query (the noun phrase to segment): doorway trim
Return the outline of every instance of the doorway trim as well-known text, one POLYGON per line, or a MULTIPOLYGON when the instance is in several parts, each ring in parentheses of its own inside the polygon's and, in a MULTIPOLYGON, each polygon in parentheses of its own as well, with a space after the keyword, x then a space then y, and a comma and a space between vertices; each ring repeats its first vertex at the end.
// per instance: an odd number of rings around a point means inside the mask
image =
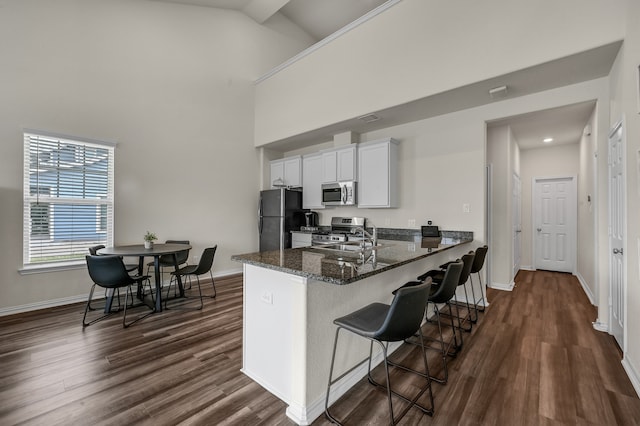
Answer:
POLYGON ((570 273, 575 275, 577 266, 577 176, 573 175, 560 176, 532 177, 531 206, 532 213, 531 216, 531 236, 532 258, 532 267, 534 270, 538 269, 537 257, 536 221, 538 218, 536 199, 536 183, 545 181, 566 180, 570 180, 570 188, 572 199, 570 207, 571 211, 569 213, 571 217, 572 225, 572 231, 571 240, 569 244, 570 253, 572 257, 572 265, 570 273))

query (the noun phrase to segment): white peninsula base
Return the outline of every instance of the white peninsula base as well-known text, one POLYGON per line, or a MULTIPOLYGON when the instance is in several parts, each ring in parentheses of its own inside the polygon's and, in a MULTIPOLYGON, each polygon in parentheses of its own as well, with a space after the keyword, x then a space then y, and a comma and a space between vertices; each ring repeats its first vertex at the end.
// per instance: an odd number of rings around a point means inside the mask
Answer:
MULTIPOLYGON (((419 275, 468 250, 469 246, 463 245, 452 250, 412 262, 346 285, 338 285, 249 264, 244 263, 243 326, 243 367, 241 371, 288 404, 287 416, 299 425, 308 425, 323 413, 335 328, 333 320, 374 302, 391 303, 392 291, 408 281, 414 280, 419 275)), ((336 377, 366 358, 369 351, 369 341, 347 333, 341 333, 339 348, 336 358, 336 377)), ((331 391, 332 403, 366 375, 366 363, 344 377, 331 391)), ((376 352, 375 365, 381 361, 381 354, 376 352)), ((398 343, 389 350, 397 349, 398 343)))

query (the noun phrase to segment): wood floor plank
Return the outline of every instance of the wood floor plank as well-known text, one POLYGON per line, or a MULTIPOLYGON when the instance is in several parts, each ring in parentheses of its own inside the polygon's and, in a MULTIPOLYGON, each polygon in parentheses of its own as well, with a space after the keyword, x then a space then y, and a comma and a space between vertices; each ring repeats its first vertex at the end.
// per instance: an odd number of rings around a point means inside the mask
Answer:
MULTIPOLYGON (((167 310, 144 319, 128 329, 121 329, 121 313, 82 330, 83 303, 0 318, 0 425, 211 425, 292 425, 285 413, 286 405, 240 372, 242 364, 242 276, 217 279, 218 298, 206 299, 203 311, 167 310)), ((464 333, 464 349, 454 358, 448 358, 449 382, 445 385, 433 384, 436 411, 433 417, 411 408, 400 425, 630 425, 640 423, 640 401, 622 367, 620 353, 610 335, 595 331, 591 325, 597 314, 573 275, 541 271, 520 271, 513 292, 487 291, 490 304, 470 333, 464 333)), ((386 394, 363 379, 335 404, 331 410, 348 425, 386 424, 388 420, 386 394)), ((391 370, 393 388, 411 396, 423 383, 422 378, 391 370)), ((393 357, 416 368, 422 368, 418 347, 405 344, 393 357)), ((427 350, 432 374, 442 374, 442 361, 438 351, 427 350)), ((425 324, 423 329, 426 335, 435 336, 435 324, 425 324)), ((400 409, 406 404, 394 398, 394 407, 400 409)), ((329 424, 322 416, 313 425, 329 424)), ((380 367, 373 374, 384 382, 380 367)))

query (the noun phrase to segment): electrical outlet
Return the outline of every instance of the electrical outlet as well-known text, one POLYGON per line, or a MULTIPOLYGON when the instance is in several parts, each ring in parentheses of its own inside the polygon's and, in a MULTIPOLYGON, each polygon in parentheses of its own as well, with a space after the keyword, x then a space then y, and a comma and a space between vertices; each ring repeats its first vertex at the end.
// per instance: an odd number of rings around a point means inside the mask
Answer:
POLYGON ((470 204, 466 203, 464 204, 463 205, 463 212, 466 213, 470 213, 470 204))
POLYGON ((199 262, 199 256, 195 255, 193 257, 193 262, 194 264, 198 264, 199 262))
POLYGON ((416 222, 415 219, 409 219, 408 222, 408 226, 410 227, 414 227, 416 226, 416 222))
POLYGON ((385 222, 384 220, 385 226, 389 226, 390 224, 390 218, 385 218, 385 222))
POLYGON ((408 243, 407 250, 410 252, 415 252, 416 248, 416 247, 415 243, 408 243))

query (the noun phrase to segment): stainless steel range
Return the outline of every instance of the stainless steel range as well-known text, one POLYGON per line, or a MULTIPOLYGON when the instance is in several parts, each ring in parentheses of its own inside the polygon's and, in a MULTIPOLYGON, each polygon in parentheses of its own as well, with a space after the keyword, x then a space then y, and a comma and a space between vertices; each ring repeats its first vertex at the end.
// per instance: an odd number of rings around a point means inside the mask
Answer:
POLYGON ((332 217, 331 222, 331 230, 315 232, 312 235, 312 245, 332 244, 352 240, 358 240, 362 238, 353 234, 353 231, 358 228, 364 228, 366 219, 363 217, 332 217))

